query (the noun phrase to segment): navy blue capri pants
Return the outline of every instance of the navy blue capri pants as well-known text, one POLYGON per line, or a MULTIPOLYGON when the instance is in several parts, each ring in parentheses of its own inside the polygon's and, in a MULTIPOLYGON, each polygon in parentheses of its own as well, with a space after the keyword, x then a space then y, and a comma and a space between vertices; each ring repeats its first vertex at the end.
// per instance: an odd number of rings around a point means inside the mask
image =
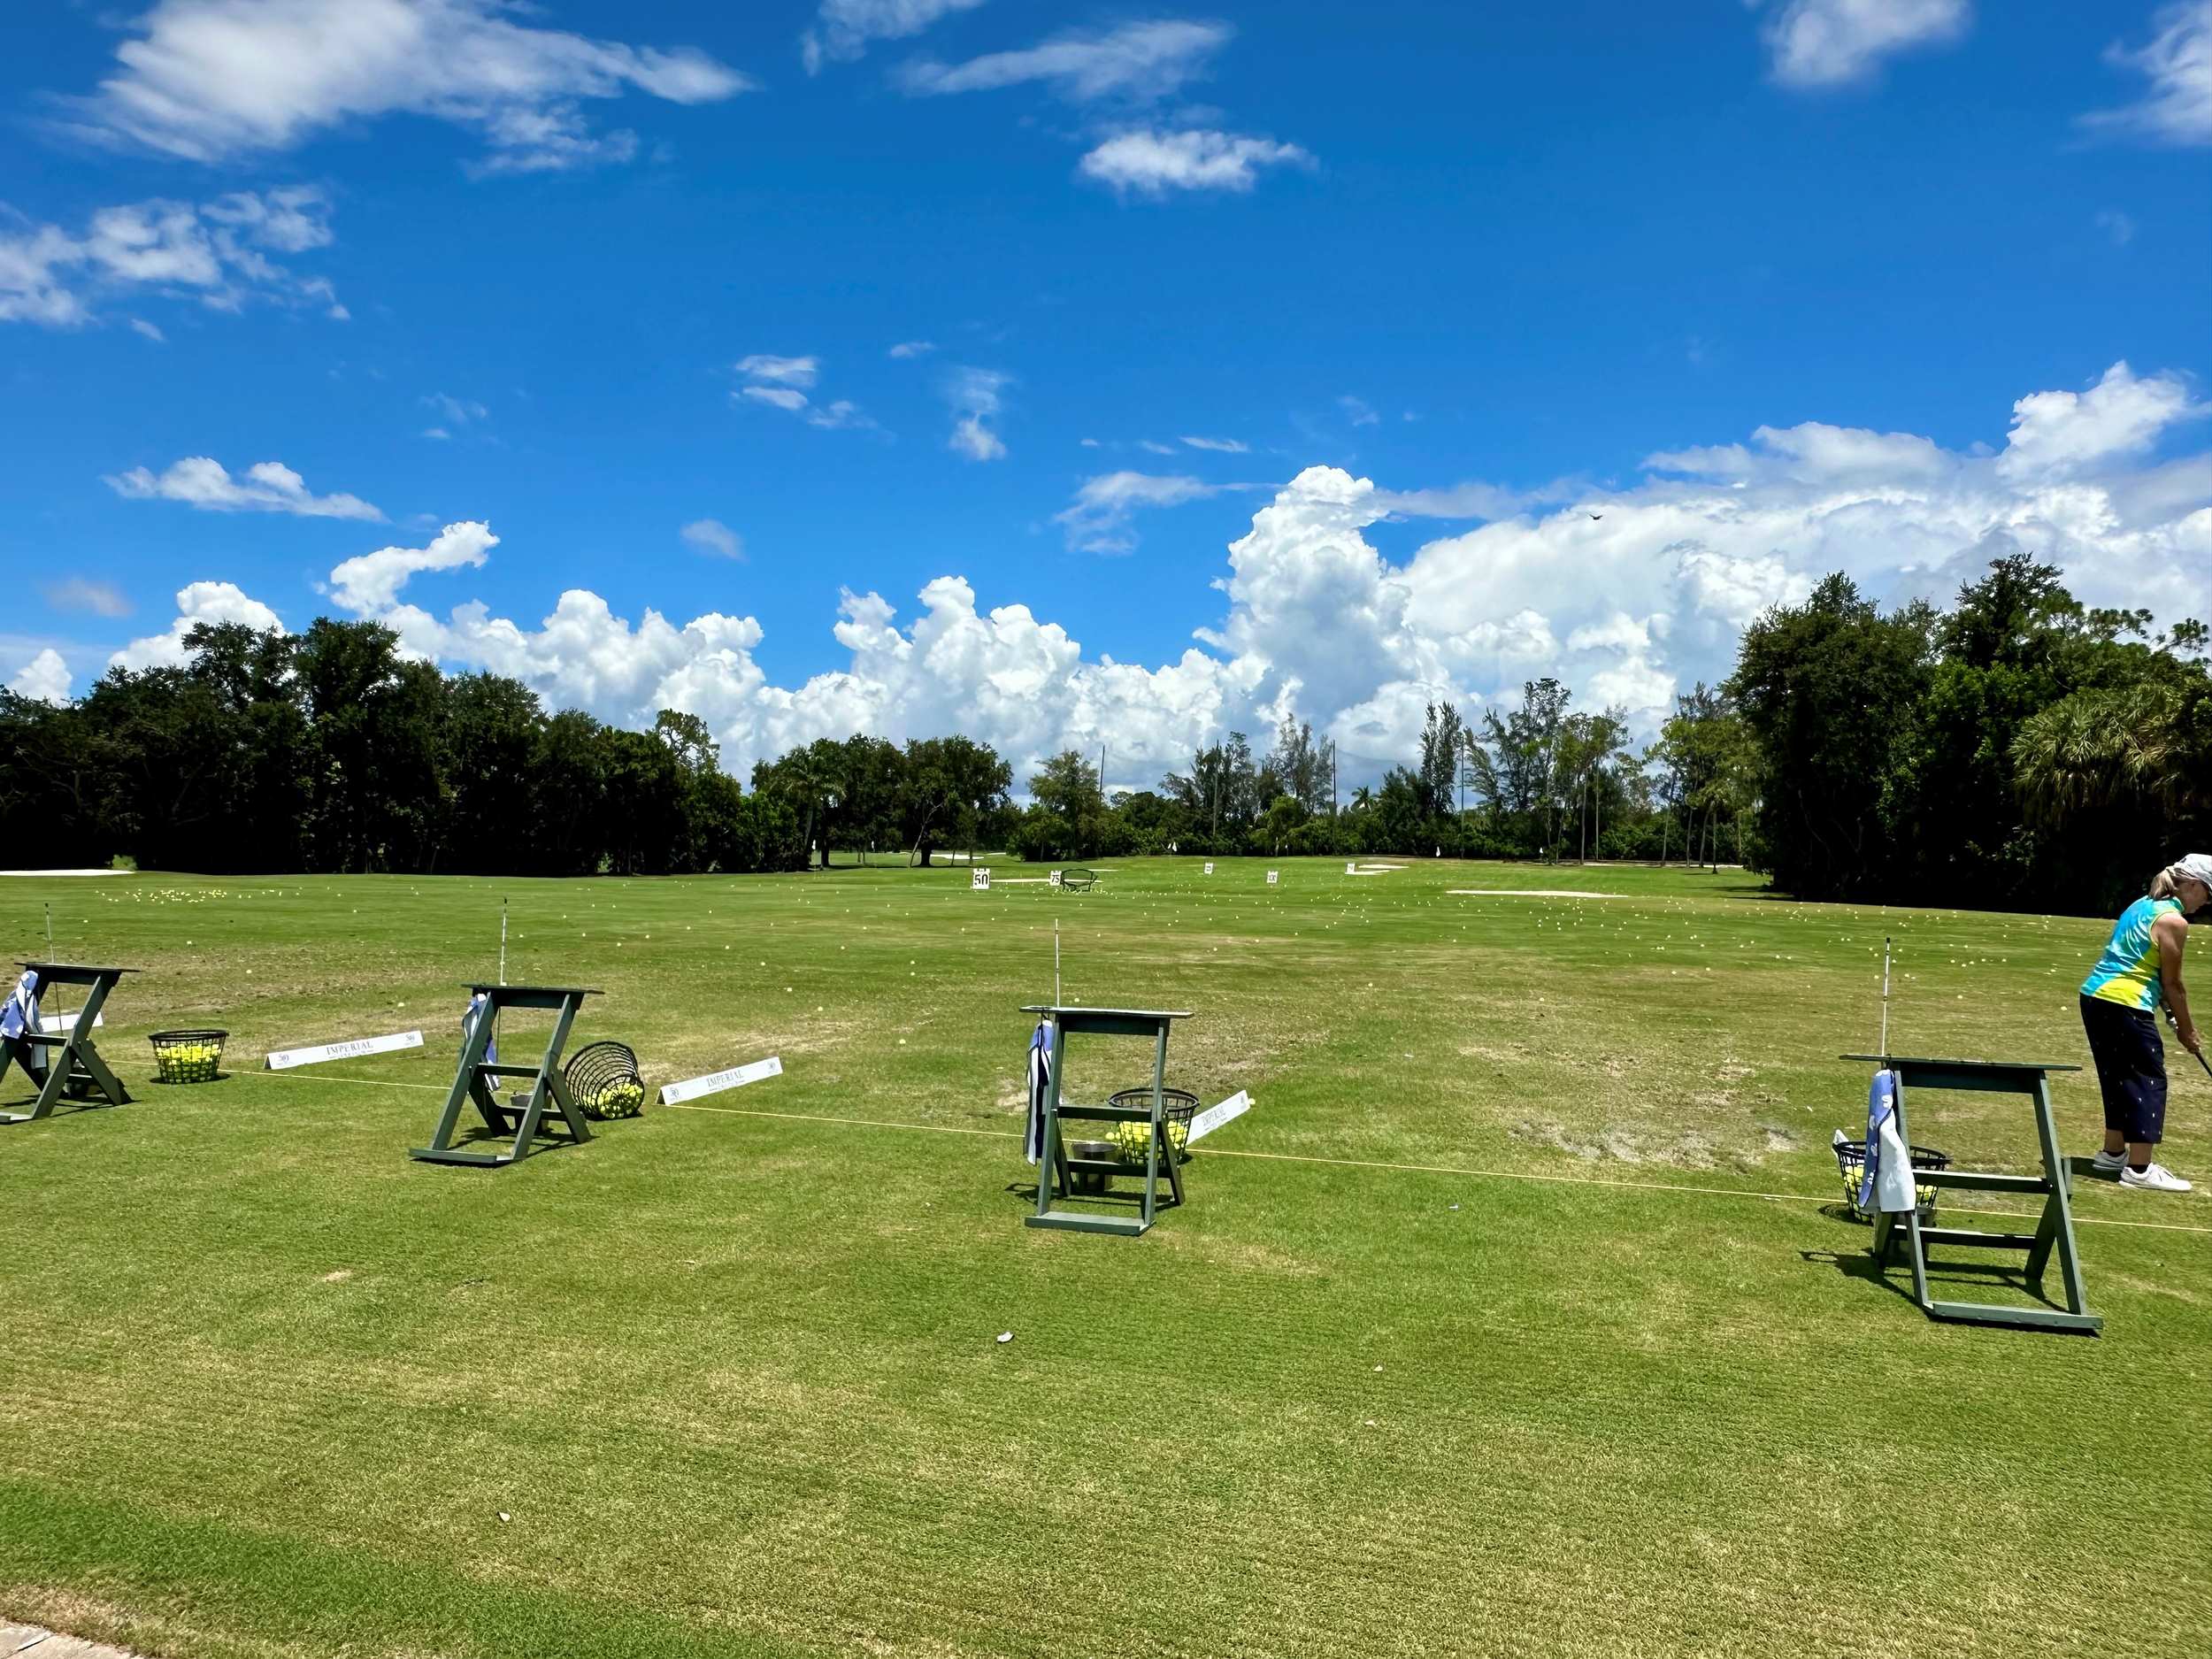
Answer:
POLYGON ((2103 999, 2085 995, 2080 998, 2082 1018, 2101 1087, 2107 1130, 2118 1132, 2130 1142, 2155 1144, 2162 1139, 2168 1090, 2162 1041, 2153 1015, 2103 999))

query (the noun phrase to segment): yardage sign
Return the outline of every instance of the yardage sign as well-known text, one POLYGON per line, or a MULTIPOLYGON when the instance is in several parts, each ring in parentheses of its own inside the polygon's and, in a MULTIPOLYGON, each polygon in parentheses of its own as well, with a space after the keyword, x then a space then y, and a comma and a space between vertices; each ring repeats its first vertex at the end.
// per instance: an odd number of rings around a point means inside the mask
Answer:
POLYGON ((1279 877, 1279 872, 1271 869, 1266 875, 1266 884, 1271 886, 1278 884, 1279 877))
POLYGON ((1212 862, 1206 862, 1203 865, 1203 875, 1211 876, 1214 872, 1215 866, 1212 862))
POLYGON ((988 891, 991 885, 991 872, 988 868, 978 867, 972 870, 972 891, 988 891))
POLYGON ((1048 878, 1049 885, 1056 888, 1059 887, 1062 883, 1062 872, 1057 870, 1050 871, 1048 878))
POLYGON ((409 1032, 269 1053, 265 1057, 266 1069, 273 1071, 423 1047, 423 1033, 419 1030, 409 1032))
POLYGON ((772 1056, 765 1059, 705 1076, 664 1086, 660 1093, 660 1102, 665 1106, 741 1087, 770 1077, 780 1075, 783 1070, 780 1057, 772 1056))
POLYGON ((1345 867, 1345 874, 1349 876, 1357 874, 1356 864, 1351 862, 1348 862, 1345 867))
POLYGON ((1246 1091, 1240 1090, 1228 1099, 1196 1115, 1191 1122, 1187 1141, 1194 1142, 1250 1109, 1253 1103, 1246 1091))

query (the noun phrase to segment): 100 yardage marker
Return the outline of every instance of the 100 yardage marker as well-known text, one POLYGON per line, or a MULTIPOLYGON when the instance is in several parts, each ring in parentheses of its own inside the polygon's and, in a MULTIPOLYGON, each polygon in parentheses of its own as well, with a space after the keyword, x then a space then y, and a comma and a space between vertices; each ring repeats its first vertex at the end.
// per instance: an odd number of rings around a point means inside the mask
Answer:
POLYGON ((334 1042, 318 1046, 270 1052, 265 1057, 266 1069, 275 1071, 424 1047, 423 1033, 418 1030, 398 1033, 334 1042))
POLYGON ((783 1073, 780 1056, 773 1056, 701 1077, 664 1085, 660 1091, 660 1104, 670 1105, 740 1087, 783 1073))

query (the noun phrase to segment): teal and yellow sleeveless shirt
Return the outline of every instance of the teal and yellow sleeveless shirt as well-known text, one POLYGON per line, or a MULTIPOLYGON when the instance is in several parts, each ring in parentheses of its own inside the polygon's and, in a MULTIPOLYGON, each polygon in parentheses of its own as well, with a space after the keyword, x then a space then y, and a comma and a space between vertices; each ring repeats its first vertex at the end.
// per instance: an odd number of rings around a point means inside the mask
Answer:
POLYGON ((2153 937, 2153 926, 2162 915, 2183 913, 2178 900, 2145 898, 2136 901, 2121 915, 2093 972, 2082 986, 2080 994, 2145 1012, 2155 1011, 2162 1004, 2163 993, 2157 947, 2153 937))

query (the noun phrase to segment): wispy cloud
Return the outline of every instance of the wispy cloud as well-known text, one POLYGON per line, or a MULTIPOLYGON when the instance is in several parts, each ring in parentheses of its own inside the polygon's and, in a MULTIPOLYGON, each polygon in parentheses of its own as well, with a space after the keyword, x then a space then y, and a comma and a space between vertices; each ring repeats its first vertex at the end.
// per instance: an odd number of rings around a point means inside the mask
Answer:
POLYGON ((1355 427, 1379 424, 1380 419, 1377 411, 1362 398, 1352 395, 1341 395, 1336 401, 1355 427))
POLYGON ((1069 31, 1028 49, 988 54, 956 65, 920 58, 902 66, 895 79, 902 88, 912 96, 943 96, 1041 82, 1066 102, 1084 104, 1111 98, 1146 103, 1170 96, 1207 71, 1210 59, 1233 36, 1233 27, 1222 22, 1161 19, 1130 23, 1106 33, 1069 31))
POLYGON ((756 87, 754 81, 695 48, 643 49, 529 24, 532 10, 495 0, 164 0, 130 24, 114 70, 90 96, 70 102, 73 122, 84 134, 204 163, 294 148, 329 127, 405 112, 474 129, 488 148, 478 173, 551 171, 630 158, 639 147, 634 133, 595 133, 581 111, 584 100, 609 100, 634 91, 683 105, 719 101, 756 87))
POLYGON ((2122 211, 2108 209, 2099 211, 2094 217, 2094 222, 2116 247, 2125 246, 2134 238, 2138 227, 2131 216, 2122 211))
POLYGON ((1571 500, 1587 492, 1587 484, 1581 480, 1560 480, 1534 489, 1519 489, 1472 480, 1448 487, 1402 491, 1378 490, 1373 499, 1386 512, 1402 517, 1494 520, 1509 518, 1538 506, 1571 500))
POLYGON ((889 349, 887 355, 894 359, 911 359, 932 353, 937 349, 934 342, 926 340, 912 340, 896 343, 889 349))
POLYGON ((1133 551, 1137 542, 1130 529, 1131 518, 1139 510, 1171 507, 1212 495, 1235 486, 1214 486, 1186 475, 1149 475, 1132 471, 1122 471, 1087 479, 1078 489, 1070 506, 1055 515, 1055 522, 1063 526, 1071 549, 1108 555, 1122 555, 1133 551))
POLYGON ((442 391, 424 396, 419 401, 422 405, 434 411, 442 417, 442 422, 425 429, 421 436, 434 441, 449 441, 454 429, 463 429, 488 419, 489 411, 482 403, 455 397, 442 391))
POLYGON ((989 424, 1001 413, 1002 390, 1011 383, 1012 376, 997 371, 963 366, 956 369, 946 384, 946 396, 955 412, 956 423, 948 446, 975 462, 1002 459, 1007 455, 1006 446, 989 424))
POLYGON ((1196 449, 1225 453, 1242 454, 1249 452, 1249 445, 1239 440, 1194 436, 1183 436, 1180 441, 1185 445, 1196 449))
POLYGON ((772 354, 754 354, 739 360, 734 367, 746 382, 733 390, 733 399, 769 406, 800 417, 810 425, 823 429, 877 430, 877 423, 849 399, 818 403, 809 394, 819 377, 819 360, 812 356, 788 357, 772 354))
MULTIPOLYGON (((326 279, 297 275, 268 256, 318 249, 329 244, 328 202, 317 188, 297 187, 260 194, 237 192, 201 205, 159 198, 97 210, 81 234, 23 219, 0 205, 0 319, 70 328, 93 322, 102 298, 130 292, 189 295, 211 310, 235 312, 255 299, 296 306, 319 305, 335 319, 346 316, 326 279)), ((132 327, 157 340, 162 332, 150 322, 133 319, 132 327)))
POLYGON ((753 354, 739 360, 734 366, 739 373, 753 382, 812 388, 818 376, 818 360, 812 356, 786 357, 769 354, 753 354))
POLYGON ((728 559, 743 561, 745 555, 742 539, 739 534, 718 519, 706 518, 681 526, 678 534, 685 542, 697 549, 728 559))
POLYGON ((985 0, 822 0, 817 24, 800 37, 802 58, 809 74, 817 73, 829 62, 849 62, 862 58, 870 43, 879 40, 908 38, 923 31, 946 15, 974 9, 985 0))
POLYGON ((1907 51, 1951 42, 1963 36, 1972 22, 1971 0, 1781 0, 1769 12, 1762 32, 1769 50, 1770 73, 1778 82, 1800 88, 1829 88, 1865 81, 1874 75, 1886 59, 1907 51))
POLYGON ((295 516, 383 521, 385 515, 376 507, 352 495, 341 493, 318 496, 308 490, 302 475, 276 460, 257 463, 235 478, 211 457, 190 457, 179 460, 158 475, 142 466, 104 480, 119 494, 131 499, 158 499, 182 503, 201 510, 222 511, 277 511, 295 516))
POLYGON ((1260 169, 1286 165, 1311 168, 1316 158, 1301 146, 1248 135, 1194 129, 1180 131, 1130 130, 1110 137, 1085 155, 1079 163, 1079 173, 1123 193, 1158 197, 1171 191, 1218 190, 1242 193, 1254 189, 1260 169))
POLYGON ((2141 101, 2121 109, 2093 113, 2081 119, 2089 128, 2187 148, 2212 143, 2212 0, 2188 0, 2187 4, 2167 5, 2154 16, 2154 37, 2139 50, 2117 42, 2106 51, 2108 63, 2145 76, 2149 85, 2141 101))
POLYGON ((43 584, 41 590, 48 603, 58 610, 84 611, 113 618, 129 614, 133 607, 119 588, 113 582, 72 577, 43 584))

